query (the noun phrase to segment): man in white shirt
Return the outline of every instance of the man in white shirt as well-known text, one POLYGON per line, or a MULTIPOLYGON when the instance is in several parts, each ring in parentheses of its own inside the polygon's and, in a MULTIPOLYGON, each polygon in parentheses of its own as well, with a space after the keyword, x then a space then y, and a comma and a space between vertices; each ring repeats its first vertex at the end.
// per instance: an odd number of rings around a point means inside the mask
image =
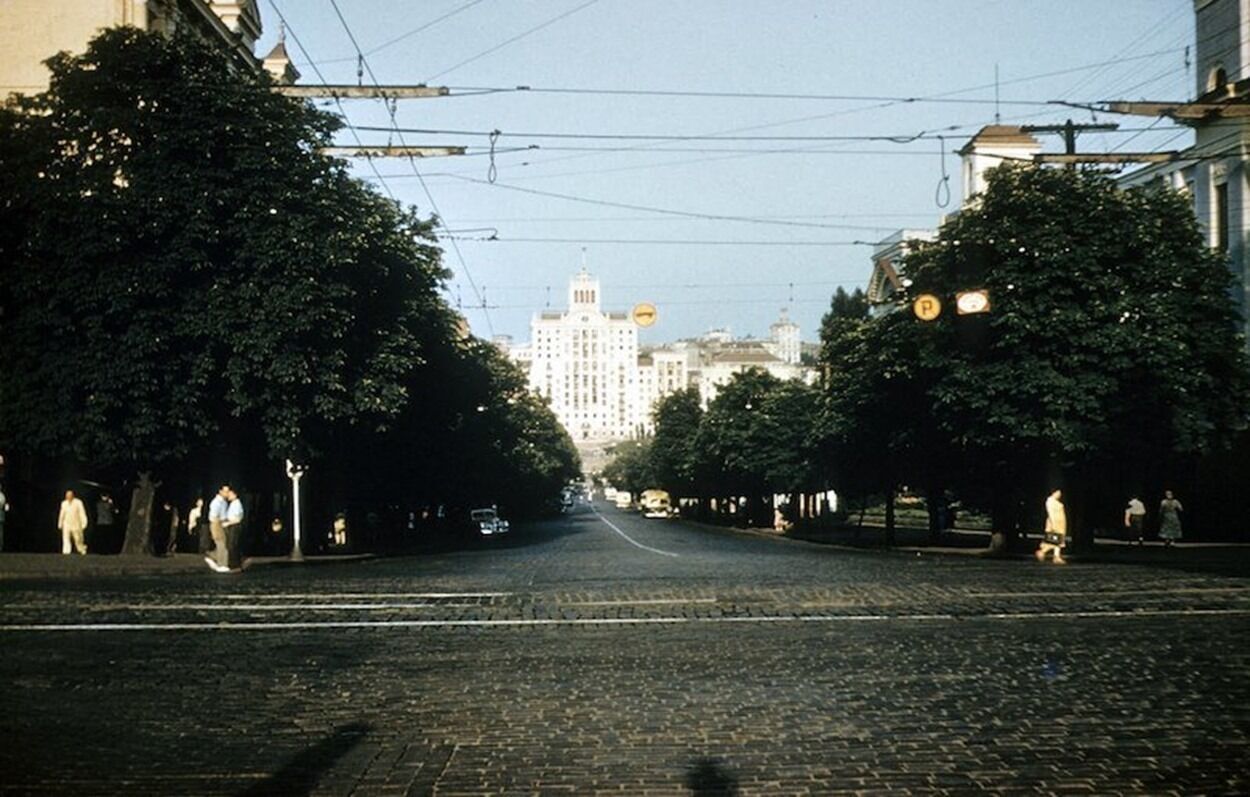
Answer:
POLYGON ((71 553, 71 547, 82 555, 86 555, 85 531, 88 524, 88 520, 83 502, 75 496, 73 490, 66 490, 65 499, 61 502, 58 520, 58 528, 62 534, 62 552, 65 556, 71 553))
POLYGON ((1124 524, 1129 542, 1136 541, 1140 546, 1144 541, 1144 520, 1146 513, 1146 509, 1142 501, 1135 496, 1130 498, 1124 513, 1124 524))
POLYGON ((229 485, 223 485, 211 501, 209 508, 209 515, 210 533, 215 547, 211 555, 204 557, 208 566, 216 572, 228 572, 228 551, 224 523, 229 505, 227 495, 230 490, 229 485))
POLYGON ((231 488, 227 487, 225 496, 229 502, 223 524, 225 535, 227 553, 225 562, 228 572, 241 572, 240 538, 243 527, 244 513, 243 506, 237 493, 231 488))

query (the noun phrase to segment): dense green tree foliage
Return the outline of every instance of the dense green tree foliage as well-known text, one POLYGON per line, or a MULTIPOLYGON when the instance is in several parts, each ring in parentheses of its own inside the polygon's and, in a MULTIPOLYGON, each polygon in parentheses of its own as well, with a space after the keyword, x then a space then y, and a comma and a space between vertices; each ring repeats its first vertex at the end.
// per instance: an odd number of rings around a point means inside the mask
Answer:
POLYGON ((821 482, 817 452, 820 391, 797 381, 783 381, 760 369, 750 369, 737 374, 721 388, 704 413, 697 389, 681 390, 662 399, 654 410, 656 429, 654 437, 644 443, 627 443, 619 446, 603 476, 615 486, 635 492, 651 487, 662 487, 677 497, 699 499, 704 506, 712 498, 746 498, 754 522, 770 525, 772 496, 816 489, 821 482))
POLYGON ((492 346, 462 337, 441 291, 446 274, 428 222, 351 177, 342 161, 322 155, 340 121, 310 104, 277 96, 264 76, 234 70, 215 48, 189 37, 166 38, 125 28, 103 32, 82 55, 52 58, 49 91, 0 108, 0 444, 9 452, 74 463, 78 472, 153 470, 168 475, 217 459, 244 462, 319 461, 341 481, 332 488, 434 502, 504 500, 505 493, 531 505, 553 495, 578 471, 576 453, 547 407, 526 392, 523 378, 492 346))
POLYGON ((656 430, 651 442, 650 460, 657 485, 675 496, 698 495, 700 466, 699 449, 696 442, 699 428, 704 416, 698 388, 687 388, 664 397, 657 403, 653 413, 656 430))
POLYGON ((651 441, 624 441, 616 445, 611 452, 612 458, 603 469, 602 476, 608 483, 635 496, 648 489, 656 488, 658 485, 651 462, 651 441))
POLYGON ((935 244, 918 246, 902 265, 911 292, 936 294, 948 307, 935 322, 921 323, 906 309, 854 325, 842 321, 822 343, 828 372, 829 430, 836 456, 864 462, 889 485, 905 481, 956 487, 963 498, 993 511, 997 528, 1009 532, 1033 523, 1036 508, 1050 485, 1065 486, 1075 519, 1100 511, 1113 513, 1128 492, 1154 488, 1184 460, 1221 448, 1246 421, 1248 379, 1243 344, 1237 335, 1226 264, 1205 246, 1185 196, 1164 190, 1122 191, 1104 174, 1006 166, 992 172, 985 195, 943 227, 935 244), (958 292, 988 289, 992 311, 963 317, 953 311, 958 292))

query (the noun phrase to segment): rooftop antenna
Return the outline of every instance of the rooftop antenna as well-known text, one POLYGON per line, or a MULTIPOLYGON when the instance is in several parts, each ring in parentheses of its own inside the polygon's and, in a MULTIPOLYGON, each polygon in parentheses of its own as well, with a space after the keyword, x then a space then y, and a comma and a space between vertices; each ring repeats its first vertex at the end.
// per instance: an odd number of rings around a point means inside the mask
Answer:
POLYGON ((999 65, 996 61, 994 69, 995 106, 995 124, 1000 124, 999 90, 999 65))
POLYGON ((587 273, 587 265, 586 248, 584 245, 581 249, 581 269, 582 273, 587 273))

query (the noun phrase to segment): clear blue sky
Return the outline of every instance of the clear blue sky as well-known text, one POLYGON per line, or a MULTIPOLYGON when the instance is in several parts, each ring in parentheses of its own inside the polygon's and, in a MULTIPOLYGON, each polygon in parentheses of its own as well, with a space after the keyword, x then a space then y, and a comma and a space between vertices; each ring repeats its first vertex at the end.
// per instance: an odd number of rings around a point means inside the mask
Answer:
MULTIPOLYGON (((564 305, 566 279, 580 267, 583 245, 589 269, 603 281, 606 306, 623 310, 644 299, 659 306, 659 321, 641 339, 657 342, 692 336, 714 326, 761 337, 784 306, 811 341, 834 288, 863 286, 870 270, 868 242, 900 229, 933 227, 943 211, 934 200, 942 171, 939 141, 742 141, 525 138, 515 134, 815 136, 911 136, 924 131, 945 135, 953 208, 959 201, 958 149, 981 125, 994 122, 994 79, 998 68, 1003 123, 1039 124, 1091 120, 1090 112, 1027 102, 1191 98, 1194 80, 1183 50, 1193 42, 1192 0, 680 0, 337 0, 378 81, 480 88, 589 89, 901 97, 946 96, 975 102, 894 102, 860 99, 637 96, 615 94, 508 92, 399 102, 395 119, 402 128, 463 132, 405 135, 406 143, 469 145, 470 156, 418 162, 434 201, 449 227, 469 239, 497 232, 499 239, 570 239, 561 242, 459 241, 461 259, 445 244, 445 262, 456 274, 448 288, 478 335, 507 334, 526 341, 532 312, 564 305), (488 133, 498 128, 496 184, 488 184, 488 133), (534 194, 530 190, 635 206, 625 209, 534 194), (715 216, 747 217, 758 222, 658 214, 641 207, 715 216), (677 244, 671 241, 751 241, 770 245, 677 244)), ((287 45, 306 83, 319 82, 309 56, 329 82, 357 82, 356 51, 329 0, 262 0, 263 52, 277 39, 279 9, 291 26, 287 45)), ((1171 149, 1190 143, 1188 133, 1163 120, 1148 132, 1083 136, 1078 148, 1092 151, 1171 149)), ((427 215, 432 206, 407 161, 376 161, 393 195, 427 215)), ((343 104, 352 125, 386 127, 390 119, 379 101, 350 101, 343 104)), ((1123 128, 1146 129, 1153 119, 1116 117, 1123 128)), ((359 131, 364 143, 387 143, 387 132, 359 131)), ((379 182, 363 160, 355 173, 379 182)))

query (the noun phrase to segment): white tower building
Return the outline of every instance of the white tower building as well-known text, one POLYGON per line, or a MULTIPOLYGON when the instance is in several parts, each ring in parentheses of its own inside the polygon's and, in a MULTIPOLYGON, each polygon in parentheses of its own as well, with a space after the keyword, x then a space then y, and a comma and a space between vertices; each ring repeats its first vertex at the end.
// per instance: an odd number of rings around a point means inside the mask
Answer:
POLYGON ((638 355, 637 329, 626 313, 604 312, 600 307, 600 283, 583 269, 568 285, 568 310, 561 312, 542 312, 531 321, 530 384, 534 391, 548 398, 554 413, 577 443, 628 438, 634 430, 637 416, 636 386, 638 355))
POLYGON ((799 364, 801 357, 801 343, 799 326, 789 319, 787 310, 783 308, 779 320, 770 326, 770 348, 775 356, 784 363, 795 365, 799 364))

